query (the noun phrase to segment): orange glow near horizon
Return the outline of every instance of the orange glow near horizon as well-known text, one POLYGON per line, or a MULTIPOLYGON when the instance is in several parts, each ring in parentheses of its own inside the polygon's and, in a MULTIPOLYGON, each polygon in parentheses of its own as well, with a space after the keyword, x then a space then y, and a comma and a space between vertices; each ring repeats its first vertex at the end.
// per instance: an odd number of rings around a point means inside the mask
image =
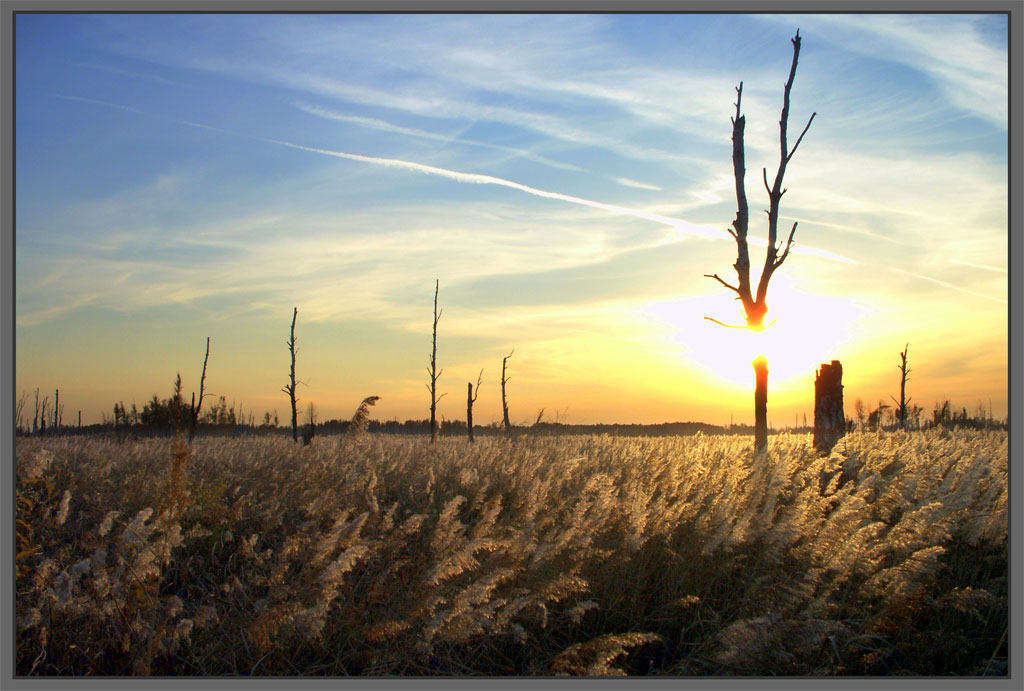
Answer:
POLYGON ((710 380, 722 382, 744 391, 750 389, 752 379, 751 362, 760 355, 767 359, 772 386, 786 388, 797 380, 803 380, 823 362, 827 362, 855 346, 850 327, 863 311, 853 301, 841 297, 813 295, 796 290, 791 282, 776 276, 769 297, 769 311, 764 329, 757 331, 745 328, 727 328, 703 318, 709 315, 729 324, 728 314, 722 312, 732 304, 738 313, 731 323, 743 324, 736 302, 724 301, 717 295, 706 295, 671 301, 648 303, 647 311, 661 322, 668 331, 665 337, 677 348, 677 360, 706 373, 710 380))

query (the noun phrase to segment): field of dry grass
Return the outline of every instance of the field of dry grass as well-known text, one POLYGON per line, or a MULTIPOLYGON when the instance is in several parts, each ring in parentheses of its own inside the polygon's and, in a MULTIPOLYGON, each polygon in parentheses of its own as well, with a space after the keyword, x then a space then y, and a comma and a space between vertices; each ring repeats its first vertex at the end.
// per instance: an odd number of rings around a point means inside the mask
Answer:
POLYGON ((817 457, 807 436, 773 436, 767 454, 752 459, 748 438, 703 436, 666 438, 546 437, 428 440, 398 436, 318 437, 307 447, 285 438, 197 438, 190 448, 179 439, 116 441, 97 438, 17 439, 17 675, 407 675, 1006 674, 1007 647, 1007 432, 939 429, 924 432, 849 435, 826 457, 817 457))

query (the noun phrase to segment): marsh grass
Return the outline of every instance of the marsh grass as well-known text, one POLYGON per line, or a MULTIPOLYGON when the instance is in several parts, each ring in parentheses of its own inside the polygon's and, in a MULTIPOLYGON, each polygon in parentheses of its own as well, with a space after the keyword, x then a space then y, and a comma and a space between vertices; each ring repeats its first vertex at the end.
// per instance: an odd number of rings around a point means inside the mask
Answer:
POLYGON ((17 674, 22 675, 404 675, 1005 674, 1007 610, 1007 432, 934 430, 846 436, 828 458, 815 455, 809 436, 775 436, 766 453, 751 458, 749 441, 736 437, 611 438, 606 436, 439 439, 362 434, 343 439, 320 436, 304 447, 284 438, 195 438, 190 448, 175 440, 19 439, 17 450, 17 674))

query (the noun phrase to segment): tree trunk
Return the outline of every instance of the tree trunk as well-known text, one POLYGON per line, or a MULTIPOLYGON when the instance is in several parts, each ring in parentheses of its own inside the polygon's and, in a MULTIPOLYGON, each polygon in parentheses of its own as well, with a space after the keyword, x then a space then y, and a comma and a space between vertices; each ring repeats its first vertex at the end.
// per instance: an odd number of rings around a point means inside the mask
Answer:
POLYGON ((506 432, 510 431, 511 427, 506 396, 506 383, 510 380, 506 376, 506 369, 507 361, 514 353, 514 348, 507 357, 503 358, 502 368, 501 389, 503 416, 503 424, 506 432))
POLYGON ((470 442, 474 442, 473 429, 473 420, 472 416, 473 400, 473 386, 471 382, 467 382, 467 421, 468 439, 470 442))
POLYGON ((843 404, 842 366, 839 360, 833 360, 830 364, 822 363, 816 374, 815 391, 814 447, 820 452, 828 454, 839 439, 845 434, 846 425, 843 404))
POLYGON ((430 383, 428 387, 431 396, 430 413, 430 421, 431 443, 436 443, 438 434, 438 426, 436 418, 437 401, 439 400, 436 394, 436 382, 439 375, 436 365, 437 341, 437 327, 440 316, 437 306, 439 285, 439 281, 436 279, 435 286, 434 309, 434 314, 432 334, 432 349, 429 362, 430 383))
POLYGON ((281 390, 289 395, 292 413, 291 419, 293 442, 298 443, 297 408, 295 368, 296 350, 295 327, 297 316, 297 306, 293 310, 293 318, 291 323, 290 338, 287 342, 290 354, 290 383, 281 390))
POLYGON ((762 355, 752 362, 756 374, 755 390, 755 439, 754 450, 756 454, 766 448, 767 442, 767 388, 768 370, 767 361, 762 355))

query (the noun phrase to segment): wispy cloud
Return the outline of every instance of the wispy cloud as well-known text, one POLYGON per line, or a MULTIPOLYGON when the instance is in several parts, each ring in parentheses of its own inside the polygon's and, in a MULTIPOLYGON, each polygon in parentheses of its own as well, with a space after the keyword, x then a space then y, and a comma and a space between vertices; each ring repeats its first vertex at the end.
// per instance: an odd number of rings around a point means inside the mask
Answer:
POLYGON ((661 191, 664 189, 658 186, 621 177, 617 177, 613 179, 620 184, 629 187, 657 191, 661 191))
MULTIPOLYGON (((445 178, 462 184, 499 186, 534 196, 652 222, 673 229, 673 234, 662 235, 656 243, 673 243, 686 236, 700 237, 722 241, 731 241, 720 228, 642 209, 633 208, 543 189, 500 177, 478 173, 472 173, 401 159, 365 155, 306 145, 284 140, 247 134, 192 121, 168 118, 180 124, 326 156, 378 166, 445 178)), ((873 212, 892 213, 903 216, 921 214, 921 222, 934 223, 930 214, 924 213, 921 206, 912 202, 913 190, 901 191, 901 187, 911 175, 911 170, 889 170, 894 183, 889 191, 892 201, 887 211, 882 199, 873 199, 873 212)), ((829 167, 824 172, 824 178, 841 180, 848 170, 874 170, 871 159, 852 161, 847 155, 826 156, 829 167)), ((848 254, 802 244, 799 240, 793 249, 793 254, 817 257, 844 264, 860 263, 848 254)), ((816 200, 814 204, 797 208, 836 211, 836 194, 829 188, 816 188, 812 182, 804 199, 816 200)), ((901 270, 905 275, 911 275, 944 287, 996 301, 1001 299, 921 273, 901 270)), ((959 182, 944 198, 944 203, 952 203, 954 199, 975 200, 997 192, 963 191, 959 182)), ((64 97, 139 113, 137 109, 95 99, 80 97, 64 97)), ((865 211, 861 196, 851 198, 847 205, 850 211, 865 211)), ((749 245, 766 247, 767 241, 756 234, 748 238, 749 245)), ((873 231, 833 224, 837 228, 871 236, 873 231)), ((954 226, 963 222, 964 217, 950 207, 954 226)), ((938 170, 948 170, 951 165, 939 165, 938 170)), ((812 179, 821 178, 823 172, 819 170, 812 179)), ((974 175, 971 180, 984 179, 974 175)), ((927 230, 934 232, 933 224, 927 230)), ((915 171, 917 167, 907 162, 915 171)), ((937 166, 928 166, 934 171, 937 166)))
POLYGON ((1008 269, 1005 267, 999 267, 983 264, 981 264, 952 259, 952 263, 973 268, 1001 274, 1008 275, 1008 269))
POLYGON ((575 171, 582 171, 582 167, 553 160, 530 151, 461 137, 457 134, 445 135, 414 128, 397 125, 378 118, 372 118, 341 113, 337 111, 297 101, 295 107, 306 113, 336 121, 350 123, 378 130, 449 144, 458 144, 491 149, 508 153, 557 169, 575 171))
POLYGON ((1006 299, 992 296, 967 289, 948 282, 917 273, 907 271, 893 267, 889 267, 890 271, 922 280, 927 281, 940 286, 987 300, 998 303, 1005 304, 1009 303, 1006 299))
POLYGON ((875 59, 893 61, 920 72, 933 80, 951 104, 960 109, 1004 129, 1008 128, 1008 59, 1005 28, 1001 31, 1002 40, 993 41, 993 33, 985 35, 980 24, 1002 21, 1004 26, 1007 18, 987 15, 859 14, 816 14, 797 17, 760 15, 766 21, 799 22, 805 33, 816 32, 822 40, 835 42, 846 49, 875 59))

